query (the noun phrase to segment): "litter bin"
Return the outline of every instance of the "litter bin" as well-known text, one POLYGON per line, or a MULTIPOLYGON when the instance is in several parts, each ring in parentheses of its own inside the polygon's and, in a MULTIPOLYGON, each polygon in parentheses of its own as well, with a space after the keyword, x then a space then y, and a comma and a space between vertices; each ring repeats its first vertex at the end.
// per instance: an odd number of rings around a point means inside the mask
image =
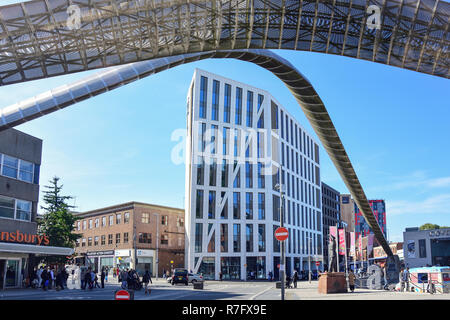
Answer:
POLYGON ((204 289, 204 282, 202 281, 198 282, 194 282, 193 284, 193 288, 196 289, 204 289))
POLYGON ((279 282, 276 282, 276 289, 281 289, 282 288, 281 281, 277 281, 279 282))

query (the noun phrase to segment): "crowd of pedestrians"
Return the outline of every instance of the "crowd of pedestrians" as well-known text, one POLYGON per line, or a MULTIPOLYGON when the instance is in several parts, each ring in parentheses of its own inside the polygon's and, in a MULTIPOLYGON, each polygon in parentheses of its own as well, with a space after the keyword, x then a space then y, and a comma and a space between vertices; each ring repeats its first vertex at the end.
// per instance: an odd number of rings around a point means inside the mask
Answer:
POLYGON ((68 275, 64 267, 58 268, 58 271, 53 267, 48 266, 46 267, 41 266, 41 267, 35 269, 30 275, 30 286, 34 288, 41 288, 44 290, 52 290, 50 289, 62 290, 67 287, 67 283, 68 275))

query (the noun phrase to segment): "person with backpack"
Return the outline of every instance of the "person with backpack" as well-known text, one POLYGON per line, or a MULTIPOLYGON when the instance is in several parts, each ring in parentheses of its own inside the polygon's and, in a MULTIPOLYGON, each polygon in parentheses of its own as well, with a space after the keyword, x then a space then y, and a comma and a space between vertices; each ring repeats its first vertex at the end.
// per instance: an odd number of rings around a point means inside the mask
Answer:
POLYGON ((148 289, 148 284, 149 282, 152 283, 151 276, 148 270, 146 270, 144 275, 143 276, 144 289, 145 288, 144 294, 147 294, 147 291, 150 295, 151 290, 148 289))

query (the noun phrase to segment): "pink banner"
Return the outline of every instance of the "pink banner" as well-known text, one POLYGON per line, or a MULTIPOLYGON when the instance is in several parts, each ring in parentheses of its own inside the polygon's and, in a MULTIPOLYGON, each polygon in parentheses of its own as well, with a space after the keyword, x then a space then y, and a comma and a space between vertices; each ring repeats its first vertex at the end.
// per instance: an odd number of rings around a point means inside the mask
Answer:
POLYGON ((350 256, 355 256, 355 232, 350 232, 350 256))
POLYGON ((358 239, 358 246, 360 258, 362 259, 362 235, 360 232, 358 239))
POLYGON ((331 226, 329 227, 330 231, 330 235, 333 235, 336 239, 337 237, 337 227, 335 226, 331 226))
POLYGON ((345 233, 345 229, 339 229, 339 255, 345 255, 346 253, 345 233))

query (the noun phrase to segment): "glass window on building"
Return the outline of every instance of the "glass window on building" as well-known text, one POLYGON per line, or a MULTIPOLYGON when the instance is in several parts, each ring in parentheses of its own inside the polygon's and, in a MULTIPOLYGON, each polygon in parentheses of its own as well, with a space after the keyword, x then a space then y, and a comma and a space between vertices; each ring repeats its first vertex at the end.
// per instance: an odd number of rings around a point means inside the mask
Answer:
POLYGON ((249 192, 247 192, 246 195, 246 219, 253 219, 253 193, 249 192))
POLYGON ((214 191, 209 191, 209 196, 208 215, 208 219, 215 219, 215 215, 216 199, 216 192, 214 191))
POLYGON ((209 185, 212 186, 216 186, 217 174, 217 160, 214 158, 211 163, 210 166, 210 174, 209 185))
POLYGON ((113 234, 109 234, 108 237, 108 245, 112 245, 113 243, 113 234))
POLYGON ((276 252, 280 252, 280 241, 278 241, 275 237, 275 231, 278 227, 279 226, 275 225, 273 227, 273 251, 276 252))
POLYGON ((99 244, 99 238, 100 237, 96 236, 94 238, 94 246, 98 246, 99 244))
POLYGON ((1 196, 0 197, 0 217, 14 219, 14 199, 1 196))
POLYGON ((120 213, 116 215, 116 224, 121 224, 121 214, 120 213))
POLYGON ((233 224, 233 252, 240 252, 241 250, 241 225, 239 224, 233 224))
MULTIPOLYGON (((212 253, 214 253, 216 251, 215 248, 215 229, 212 233, 209 243, 208 242, 207 252, 212 253)), ((213 225, 211 224, 210 224, 211 226, 213 225)))
POLYGON ((235 128, 234 131, 234 146, 233 144, 234 152, 234 157, 238 157, 240 156, 240 152, 241 138, 240 130, 235 128))
MULTIPOLYGON (((240 166, 237 170, 237 173, 235 179, 233 183, 233 188, 238 188, 242 187, 240 185, 240 172, 241 170, 240 166)), ((235 165, 236 167, 236 163, 235 161, 235 165)))
POLYGON ((33 163, 22 160, 20 160, 19 176, 18 179, 27 182, 32 183, 33 181, 33 163))
POLYGON ((201 76, 200 83, 200 96, 199 113, 199 117, 205 119, 206 119, 207 109, 207 86, 208 78, 201 76))
MULTIPOLYGON (((228 198, 227 198, 223 201, 225 201, 223 208, 221 212, 221 214, 220 218, 223 219, 228 219, 228 198)), ((225 192, 222 192, 222 200, 225 196, 225 192)))
POLYGON ((211 128, 210 153, 212 154, 216 154, 217 150, 217 140, 218 126, 213 124, 212 123, 211 128))
POLYGON ((202 259, 199 267, 198 272, 202 274, 204 280, 214 280, 215 278, 215 258, 213 257, 202 257, 202 259))
POLYGON ((263 193, 258 193, 258 219, 260 220, 264 220, 265 218, 265 194, 263 193))
POLYGON ((205 166, 204 161, 204 157, 198 157, 197 168, 197 185, 203 185, 204 183, 204 170, 205 166))
POLYGON ((98 228, 99 226, 99 220, 97 217, 95 220, 94 226, 95 224, 95 228, 98 228))
POLYGON ((86 240, 84 237, 82 240, 82 247, 85 247, 86 245, 86 240))
POLYGON ((427 257, 426 250, 426 240, 424 239, 419 239, 419 258, 425 258, 427 257))
POLYGON ((245 166, 246 170, 245 175, 246 173, 246 188, 253 188, 253 166, 250 162, 246 161, 245 166))
POLYGON ((253 252, 253 225, 251 224, 246 224, 246 252, 253 252))
POLYGON ((203 197, 204 191, 202 190, 197 190, 196 201, 196 218, 202 219, 203 217, 203 197))
POLYGON ((120 244, 120 233, 116 233, 116 244, 120 244))
POLYGON ((19 160, 16 158, 5 155, 3 155, 2 175, 12 178, 17 179, 19 160))
POLYGON ((168 245, 169 243, 169 236, 166 234, 165 234, 161 236, 161 245, 168 245))
POLYGON ((114 217, 115 216, 111 215, 109 217, 109 224, 111 227, 114 223, 114 217))
POLYGON ((124 215, 124 223, 129 223, 130 215, 129 211, 128 213, 127 211, 124 215))
POLYGON ((93 227, 93 220, 91 219, 89 219, 89 229, 92 229, 93 227))
POLYGON ((225 188, 228 187, 228 167, 227 160, 225 159, 222 160, 221 178, 221 186, 225 188))
POLYGON ((220 224, 220 245, 221 247, 220 251, 223 252, 228 252, 228 224, 220 224))
POLYGON ((212 101, 212 111, 211 120, 213 120, 217 121, 218 119, 219 102, 220 88, 220 82, 216 80, 213 80, 213 84, 212 101))
POLYGON ((141 220, 142 223, 149 223, 150 221, 150 217, 149 213, 142 213, 141 220))
POLYGON ((18 220, 31 221, 31 216, 32 204, 30 201, 16 200, 16 219, 18 220))
POLYGON ((105 227, 106 225, 106 217, 104 217, 106 216, 102 217, 102 227, 105 227))
POLYGON ((5 282, 5 287, 15 287, 19 286, 19 273, 20 275, 19 264, 20 260, 7 260, 6 262, 5 271, 6 271, 4 276, 5 282))
POLYGON ((238 192, 234 192, 233 195, 233 219, 240 219, 240 210, 241 212, 240 203, 240 193, 238 192))
POLYGON ((259 224, 258 227, 258 251, 261 252, 265 252, 266 250, 266 240, 265 229, 265 225, 263 224, 259 224))
POLYGON ((242 125, 242 88, 236 87, 236 92, 235 119, 235 124, 238 125, 242 125))
POLYGON ((101 237, 101 244, 102 246, 106 245, 106 237, 107 236, 103 235, 101 237))
POLYGON ((251 91, 247 91, 247 119, 246 123, 247 127, 253 127, 253 92, 251 91))
POLYGON ((221 270, 223 277, 224 280, 240 280, 241 276, 240 257, 221 257, 221 270))
POLYGON ((230 123, 230 118, 231 100, 231 85, 225 83, 224 105, 224 122, 229 123, 230 123))
POLYGON ((128 236, 128 232, 124 233, 124 241, 122 242, 127 243, 128 243, 128 239, 129 241, 128 236))
POLYGON ((88 237, 88 246, 92 246, 92 237, 88 237))
POLYGON ((203 224, 201 223, 196 223, 195 228, 195 252, 198 253, 202 252, 202 248, 203 224))
POLYGON ((177 217, 177 227, 183 227, 184 225, 184 219, 180 217, 177 217))
POLYGON ((228 145, 229 133, 230 129, 226 127, 223 127, 222 142, 222 154, 224 155, 228 155, 228 145))

